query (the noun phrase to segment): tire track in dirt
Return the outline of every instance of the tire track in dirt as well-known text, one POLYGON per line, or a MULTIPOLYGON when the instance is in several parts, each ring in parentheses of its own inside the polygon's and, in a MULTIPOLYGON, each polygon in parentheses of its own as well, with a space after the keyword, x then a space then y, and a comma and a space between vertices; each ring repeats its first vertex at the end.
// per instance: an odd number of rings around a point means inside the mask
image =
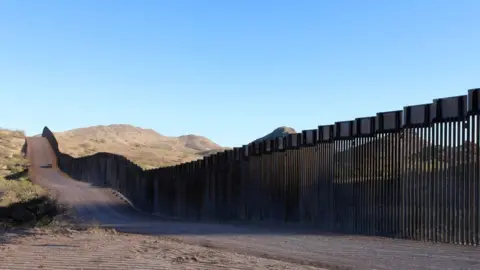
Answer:
POLYGON ((0 269, 97 269, 317 269, 312 267, 303 266, 250 256, 215 250, 189 245, 149 236, 118 234, 97 229, 93 231, 74 231, 66 233, 48 233, 39 230, 34 236, 16 237, 0 247, 0 269))
MULTIPOLYGON (((94 218, 103 224, 124 232, 163 236, 167 235, 189 244, 200 245, 263 257, 272 258, 283 261, 328 268, 347 269, 461 269, 480 269, 479 249, 475 247, 435 244, 405 240, 343 235, 317 235, 306 233, 292 232, 286 233, 276 229, 256 227, 170 221, 135 211, 108 189, 94 187, 71 179, 57 170, 56 165, 49 169, 36 169, 35 175, 41 185, 55 189, 60 194, 60 199, 78 208, 85 218, 94 218)), ((44 138, 28 138, 28 152, 33 166, 38 166, 54 160, 53 152, 44 138)))

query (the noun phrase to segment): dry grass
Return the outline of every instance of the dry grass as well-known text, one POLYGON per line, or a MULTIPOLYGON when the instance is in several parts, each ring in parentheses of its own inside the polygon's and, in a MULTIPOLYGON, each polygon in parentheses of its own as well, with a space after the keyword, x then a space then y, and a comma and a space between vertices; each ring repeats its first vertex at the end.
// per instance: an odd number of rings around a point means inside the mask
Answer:
POLYGON ((21 151, 25 141, 23 132, 0 129, 0 223, 1 227, 9 227, 13 225, 44 225, 50 223, 54 215, 61 212, 65 207, 58 205, 55 199, 49 196, 48 191, 40 186, 33 184, 28 178, 28 160, 22 155, 21 151))
POLYGON ((23 178, 16 180, 6 180, 0 176, 0 192, 3 194, 0 194, 0 207, 5 207, 15 203, 26 202, 39 197, 47 195, 47 191, 41 187, 32 183, 32 182, 25 178, 23 178))
POLYGON ((27 164, 27 160, 23 157, 21 153, 21 149, 25 141, 23 131, 13 131, 4 129, 0 129, 0 177, 19 172, 23 170, 27 164))
POLYGON ((21 172, 25 170, 28 164, 27 160, 21 155, 21 149, 24 143, 24 133, 21 131, 13 131, 4 129, 0 129, 0 207, 9 205, 15 203, 27 201, 38 197, 46 195, 46 191, 41 187, 30 182, 27 177, 23 176, 15 180, 6 180, 5 177, 6 176, 21 172))
POLYGON ((167 166, 199 159, 205 155, 217 151, 225 149, 204 137, 194 135, 190 135, 175 137, 164 136, 150 129, 144 129, 128 125, 110 125, 108 126, 98 126, 76 129, 68 131, 55 133, 61 151, 76 157, 86 156, 99 152, 106 152, 118 154, 126 157, 146 169, 167 166))

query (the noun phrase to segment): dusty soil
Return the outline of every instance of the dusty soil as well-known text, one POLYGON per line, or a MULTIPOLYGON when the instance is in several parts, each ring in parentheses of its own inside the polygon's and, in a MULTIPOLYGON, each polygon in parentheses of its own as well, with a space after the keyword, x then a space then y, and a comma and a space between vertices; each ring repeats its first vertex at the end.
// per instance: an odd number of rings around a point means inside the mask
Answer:
MULTIPOLYGON (((86 221, 92 218, 96 220, 103 226, 114 228, 124 233, 134 233, 146 235, 150 237, 172 237, 197 248, 211 248, 225 252, 244 254, 257 258, 270 259, 287 263, 337 269, 480 269, 479 249, 475 247, 427 243, 403 240, 349 235, 336 235, 316 233, 297 227, 283 230, 276 225, 268 227, 257 227, 252 225, 201 223, 175 221, 140 213, 111 193, 110 189, 93 186, 87 183, 73 180, 59 171, 54 162, 54 153, 45 138, 29 138, 29 158, 35 170, 35 182, 57 193, 59 200, 73 206, 86 221), (40 165, 53 163, 53 168, 44 168, 40 165)), ((113 242, 106 242, 101 251, 114 250, 100 258, 110 258, 103 269, 110 264, 120 263, 117 256, 124 250, 131 252, 129 245, 139 246, 127 241, 120 250, 113 242)), ((84 258, 88 259, 98 255, 71 252, 70 261, 83 263, 84 258)), ((20 249, 26 252, 23 256, 27 258, 43 253, 32 248, 25 241, 25 247, 20 249)), ((153 266, 145 265, 144 269, 155 268, 155 261, 149 257, 142 262, 150 262, 153 266)), ((179 269, 189 269, 189 266, 174 265, 179 269)), ((74 236, 73 242, 83 238, 74 236)), ((53 258, 60 260, 61 255, 53 258)), ((181 251, 188 250, 182 246, 181 251)), ((296 270, 301 266, 295 266, 296 270)))
POLYGON ((300 265, 223 251, 183 243, 172 237, 149 236, 119 233, 113 230, 95 229, 88 230, 58 229, 36 229, 21 231, 17 231, 0 235, 0 269, 121 269, 320 269, 313 267, 300 265))

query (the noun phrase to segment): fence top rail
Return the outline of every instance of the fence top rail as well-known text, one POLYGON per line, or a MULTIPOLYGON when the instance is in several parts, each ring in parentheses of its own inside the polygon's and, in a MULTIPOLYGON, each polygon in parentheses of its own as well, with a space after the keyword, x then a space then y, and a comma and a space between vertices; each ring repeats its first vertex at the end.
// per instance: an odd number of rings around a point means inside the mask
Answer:
MULTIPOLYGON (((104 152, 77 159, 87 159, 93 157, 111 157, 144 171, 155 172, 162 170, 174 170, 190 168, 205 168, 218 164, 233 161, 240 162, 254 156, 268 155, 275 152, 280 152, 313 146, 317 144, 327 144, 342 140, 352 140, 358 137, 376 137, 381 134, 402 133, 407 129, 423 127, 427 128, 438 123, 463 121, 468 117, 474 115, 480 115, 480 88, 469 89, 466 95, 434 99, 431 103, 405 106, 402 110, 380 112, 373 116, 363 117, 345 121, 340 121, 330 125, 322 125, 314 129, 304 130, 299 133, 290 134, 280 137, 252 143, 206 156, 201 159, 181 164, 147 170, 143 169, 130 160, 123 156, 104 152)), ((52 132, 46 126, 43 131, 42 136, 47 138, 54 149, 58 149, 58 144, 52 132)))

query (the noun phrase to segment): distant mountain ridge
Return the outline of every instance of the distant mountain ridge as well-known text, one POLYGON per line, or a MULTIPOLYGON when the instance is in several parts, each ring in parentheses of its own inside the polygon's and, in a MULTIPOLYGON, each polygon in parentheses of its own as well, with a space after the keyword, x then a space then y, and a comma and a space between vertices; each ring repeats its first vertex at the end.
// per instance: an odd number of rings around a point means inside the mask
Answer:
POLYGON ((289 136, 287 135, 297 133, 294 128, 283 126, 277 128, 270 133, 264 136, 253 141, 254 142, 259 142, 267 140, 276 139, 274 138, 289 136))
POLYGON ((101 125, 74 129, 62 132, 56 132, 54 133, 59 143, 60 150, 75 157, 90 155, 99 152, 108 152, 122 155, 126 157, 144 168, 152 168, 172 165, 202 158, 205 154, 209 154, 226 149, 205 137, 191 134, 177 137, 163 135, 151 129, 146 129, 124 124, 116 124, 112 125, 101 125))

